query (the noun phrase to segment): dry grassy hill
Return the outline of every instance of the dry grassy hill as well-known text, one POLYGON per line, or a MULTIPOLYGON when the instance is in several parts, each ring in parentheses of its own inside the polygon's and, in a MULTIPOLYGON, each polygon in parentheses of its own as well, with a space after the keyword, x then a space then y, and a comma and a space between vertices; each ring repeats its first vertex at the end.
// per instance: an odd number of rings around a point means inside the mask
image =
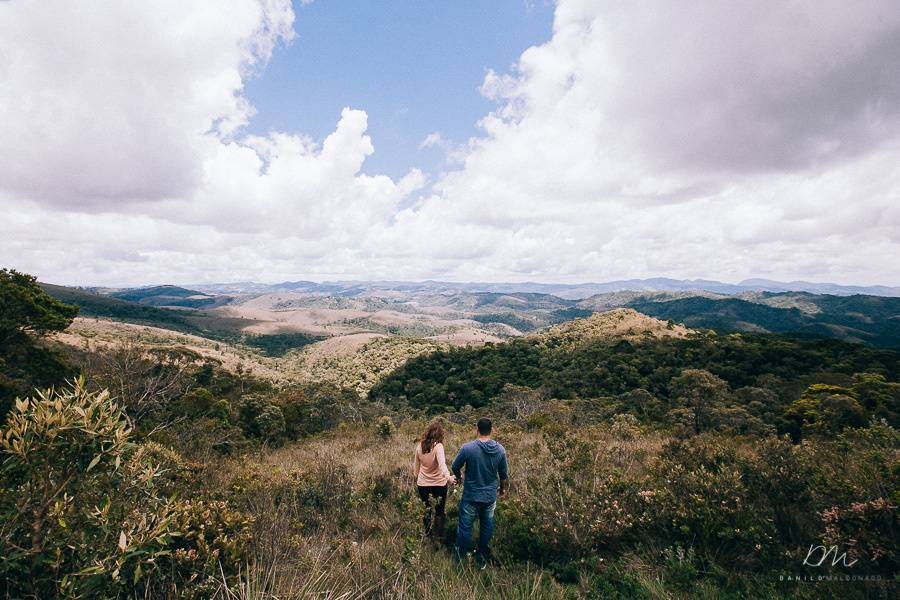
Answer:
POLYGON ((354 389, 360 396, 365 396, 374 385, 390 372, 398 368, 415 356, 445 348, 448 345, 429 340, 405 337, 389 337, 376 334, 364 333, 332 338, 309 346, 284 358, 286 372, 292 377, 306 381, 327 382, 343 387, 354 389))
POLYGON ((239 365, 247 374, 277 382, 285 381, 285 376, 278 359, 267 358, 255 350, 202 337, 162 328, 121 322, 100 318, 76 317, 72 324, 63 332, 56 334, 51 338, 54 342, 82 350, 88 351, 109 349, 124 343, 131 343, 150 350, 183 348, 197 354, 205 360, 218 364, 231 371, 235 371, 239 365))
POLYGON ((682 325, 669 323, 627 308, 620 308, 604 312, 595 313, 589 317, 570 321, 550 328, 537 336, 549 342, 574 345, 587 340, 603 339, 608 340, 619 339, 636 340, 650 338, 682 338, 694 332, 682 325))

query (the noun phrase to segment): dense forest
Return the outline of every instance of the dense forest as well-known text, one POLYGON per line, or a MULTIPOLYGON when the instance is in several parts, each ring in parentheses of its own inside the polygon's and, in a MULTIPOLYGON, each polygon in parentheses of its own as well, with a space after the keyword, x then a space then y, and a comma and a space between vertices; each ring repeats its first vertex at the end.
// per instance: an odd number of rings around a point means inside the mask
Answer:
POLYGON ((713 329, 719 332, 751 331, 763 331, 801 336, 825 336, 886 347, 900 348, 900 298, 859 295, 849 296, 833 296, 798 293, 783 294, 763 294, 761 300, 752 302, 739 298, 716 299, 701 297, 682 298, 660 302, 641 300, 631 302, 627 305, 647 315, 679 322, 695 328, 713 329), (790 302, 807 305, 805 311, 793 306, 781 306, 764 304, 760 301, 779 302, 790 302))
POLYGON ((621 398, 638 390, 647 395, 638 416, 649 417, 648 404, 658 405, 654 414, 658 421, 667 422, 666 414, 679 407, 673 383, 684 369, 703 370, 719 381, 728 394, 723 404, 744 411, 748 423, 761 416, 781 432, 797 434, 797 424, 786 410, 814 383, 830 384, 856 400, 848 409, 858 412, 863 420, 884 418, 894 427, 900 426, 900 388, 888 382, 897 381, 900 357, 898 352, 824 338, 792 339, 774 335, 735 334, 726 336, 702 335, 686 339, 606 342, 590 341, 574 346, 549 344, 541 337, 476 348, 461 348, 414 358, 386 378, 370 392, 370 398, 397 406, 405 405, 433 413, 488 406, 512 386, 540 389, 549 397, 561 399, 600 399, 612 410, 623 404, 621 398), (754 415, 747 409, 764 410, 748 402, 765 398, 764 413, 754 415), (862 386, 861 381, 881 383, 862 386))

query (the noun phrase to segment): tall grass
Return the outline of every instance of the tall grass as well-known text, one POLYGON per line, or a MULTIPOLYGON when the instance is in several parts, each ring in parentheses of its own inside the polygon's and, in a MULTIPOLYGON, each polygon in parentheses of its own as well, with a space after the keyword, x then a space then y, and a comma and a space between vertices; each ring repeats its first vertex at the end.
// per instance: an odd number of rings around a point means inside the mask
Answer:
MULTIPOLYGON (((704 437, 685 450, 671 449, 672 436, 651 430, 622 436, 609 426, 589 426, 567 431, 551 422, 539 432, 501 424, 494 433, 508 451, 511 477, 510 498, 499 502, 493 547, 497 561, 482 572, 469 560, 459 564, 450 559, 449 544, 453 537, 460 490, 452 490, 448 499, 448 538, 435 544, 421 532, 422 505, 417 497, 411 470, 415 440, 426 425, 423 421, 404 421, 386 440, 372 426, 350 425, 280 448, 264 449, 215 465, 202 473, 202 493, 225 496, 253 519, 252 557, 237 580, 222 578, 218 599, 349 599, 354 598, 429 599, 716 598, 726 593, 747 598, 824 597, 834 593, 861 599, 868 591, 830 583, 815 587, 777 586, 772 569, 794 565, 794 556, 759 560, 741 567, 718 562, 721 549, 742 556, 754 554, 752 542, 716 540, 710 553, 699 535, 708 526, 727 533, 733 525, 722 521, 718 489, 732 481, 726 477, 740 464, 762 477, 768 468, 759 438, 704 437), (675 525, 657 520, 662 510, 699 529, 687 536, 675 525), (690 463, 696 461, 726 461, 720 475, 690 463), (686 474, 668 476, 679 452, 684 452, 686 474), (670 558, 692 544, 698 553, 685 560, 670 558), (681 514, 683 502, 695 503, 697 512, 681 514), (543 545, 524 553, 523 545, 543 545)), ((827 501, 837 481, 855 474, 871 460, 860 451, 844 457, 825 449, 798 447, 790 451, 799 459, 829 464, 819 469, 833 480, 813 483, 827 501)), ((750 524, 766 518, 766 501, 755 489, 736 488, 744 503, 758 502, 751 507, 729 508, 750 524)), ((447 423, 445 444, 448 460, 476 433, 468 427, 447 423)), ((871 474, 847 498, 877 496, 892 485, 871 474)), ((774 548, 789 549, 784 539, 773 539, 774 548)), ((817 532, 810 530, 803 534, 815 541, 817 532)))

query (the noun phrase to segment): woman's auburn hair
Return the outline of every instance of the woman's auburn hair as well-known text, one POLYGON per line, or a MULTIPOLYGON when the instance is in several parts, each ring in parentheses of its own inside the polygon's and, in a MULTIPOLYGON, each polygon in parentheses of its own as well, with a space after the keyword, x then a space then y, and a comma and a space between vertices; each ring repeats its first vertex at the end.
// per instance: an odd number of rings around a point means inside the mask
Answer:
POLYGON ((420 441, 423 453, 426 454, 430 452, 436 444, 443 442, 444 436, 444 429, 439 421, 435 420, 430 423, 424 433, 420 441))

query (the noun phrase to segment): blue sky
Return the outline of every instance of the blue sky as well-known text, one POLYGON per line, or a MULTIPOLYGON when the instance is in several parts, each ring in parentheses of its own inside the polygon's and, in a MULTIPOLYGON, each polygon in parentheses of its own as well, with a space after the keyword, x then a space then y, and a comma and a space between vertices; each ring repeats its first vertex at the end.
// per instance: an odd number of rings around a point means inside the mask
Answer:
POLYGON ((365 163, 363 171, 399 177, 415 166, 433 175, 442 168, 443 152, 439 147, 419 148, 422 141, 431 132, 440 131, 444 139, 458 144, 479 133, 476 122, 495 106, 478 92, 488 68, 507 73, 524 49, 551 39, 553 4, 540 0, 395 0, 387 3, 370 0, 320 0, 306 5, 294 1, 296 39, 276 50, 266 69, 246 82, 245 94, 257 111, 246 131, 264 136, 272 131, 304 132, 319 141, 333 131, 344 106, 366 110, 375 152, 365 163))

